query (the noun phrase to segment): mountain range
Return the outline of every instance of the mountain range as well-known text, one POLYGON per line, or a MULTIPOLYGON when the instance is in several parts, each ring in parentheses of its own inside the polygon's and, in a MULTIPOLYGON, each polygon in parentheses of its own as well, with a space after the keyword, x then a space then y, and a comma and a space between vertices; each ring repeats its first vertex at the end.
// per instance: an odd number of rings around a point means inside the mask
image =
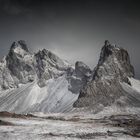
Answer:
POLYGON ((85 64, 81 61, 77 61, 74 66, 68 62, 60 58, 50 51, 45 49, 40 50, 36 53, 31 53, 25 41, 21 40, 16 42, 13 42, 7 55, 3 57, 0 63, 0 111, 5 111, 17 113, 29 113, 33 112, 54 113, 77 112, 87 112, 96 114, 100 112, 108 110, 110 111, 114 110, 125 111, 139 111, 140 103, 140 81, 134 78, 135 75, 133 66, 131 65, 130 58, 128 52, 124 49, 115 45, 110 44, 109 40, 106 40, 101 50, 100 57, 97 66, 92 70, 85 64))

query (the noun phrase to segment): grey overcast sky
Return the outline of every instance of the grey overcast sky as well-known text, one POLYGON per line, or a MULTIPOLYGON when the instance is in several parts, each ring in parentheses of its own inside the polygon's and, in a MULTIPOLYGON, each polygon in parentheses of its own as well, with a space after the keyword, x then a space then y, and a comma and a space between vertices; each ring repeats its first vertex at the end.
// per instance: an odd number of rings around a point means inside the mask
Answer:
POLYGON ((13 41, 22 40, 26 40, 31 51, 36 51, 42 48, 48 49, 52 51, 62 58, 68 60, 73 63, 77 60, 81 60, 87 64, 93 69, 97 63, 99 56, 101 47, 103 46, 104 40, 108 39, 111 43, 116 44, 123 47, 128 50, 131 58, 131 61, 135 68, 136 73, 136 77, 140 79, 140 13, 140 5, 138 0, 49 0, 0 0, 0 57, 1 57, 7 54, 10 46, 13 41))

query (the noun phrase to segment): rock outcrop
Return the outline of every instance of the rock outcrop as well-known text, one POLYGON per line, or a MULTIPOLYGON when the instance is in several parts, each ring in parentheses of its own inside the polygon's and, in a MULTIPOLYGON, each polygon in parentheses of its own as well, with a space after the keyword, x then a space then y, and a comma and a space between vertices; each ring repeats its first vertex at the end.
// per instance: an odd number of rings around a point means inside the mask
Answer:
POLYGON ((68 72, 68 76, 67 78, 70 84, 69 89, 71 91, 74 93, 79 93, 82 88, 91 80, 91 76, 92 72, 91 70, 87 65, 80 61, 77 61, 75 64, 75 70, 74 70, 70 72, 72 73, 68 72))

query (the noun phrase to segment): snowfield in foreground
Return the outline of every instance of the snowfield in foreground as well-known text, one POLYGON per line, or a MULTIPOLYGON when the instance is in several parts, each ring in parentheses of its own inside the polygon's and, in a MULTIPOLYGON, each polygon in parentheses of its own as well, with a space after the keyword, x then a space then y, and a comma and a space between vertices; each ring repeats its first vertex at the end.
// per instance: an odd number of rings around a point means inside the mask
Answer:
POLYGON ((93 119, 93 116, 81 116, 69 114, 47 114, 49 115, 45 115, 42 117, 33 117, 26 117, 24 118, 16 116, 15 118, 13 117, 0 117, 0 140, 74 140, 85 139, 106 140, 104 139, 113 140, 135 140, 139 139, 140 135, 139 129, 138 128, 140 123, 139 116, 135 115, 113 115, 109 117, 105 117, 101 119, 93 119), (11 124, 7 125, 2 124, 2 122, 8 122, 11 124), (129 129, 127 128, 129 125, 129 129))

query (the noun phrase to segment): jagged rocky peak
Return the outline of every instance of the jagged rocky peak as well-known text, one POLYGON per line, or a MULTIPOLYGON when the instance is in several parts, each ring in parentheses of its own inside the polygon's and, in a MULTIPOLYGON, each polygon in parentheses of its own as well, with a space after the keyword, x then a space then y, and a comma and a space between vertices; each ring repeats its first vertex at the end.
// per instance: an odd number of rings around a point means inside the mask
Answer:
POLYGON ((12 43, 11 48, 12 49, 16 49, 14 48, 21 47, 23 50, 28 51, 29 51, 26 43, 24 40, 20 40, 16 42, 14 42, 12 43))
POLYGON ((39 79, 39 80, 38 84, 42 87, 45 86, 46 81, 52 78, 56 78, 65 73, 66 73, 67 69, 69 68, 68 64, 66 64, 64 60, 61 59, 56 55, 50 51, 45 49, 38 51, 35 55, 35 66, 37 75, 39 79))
POLYGON ((104 45, 101 50, 100 57, 99 61, 96 67, 93 72, 93 77, 91 81, 87 84, 85 85, 83 89, 81 89, 80 94, 78 99, 74 104, 75 107, 91 107, 96 113, 96 108, 98 108, 98 109, 98 112, 102 107, 107 106, 110 105, 122 96, 126 96, 124 95, 126 94, 122 87, 120 83, 122 83, 124 82, 130 85, 129 78, 127 77, 133 77, 134 75, 134 69, 130 62, 130 58, 128 52, 124 49, 115 45, 110 44, 109 41, 106 40, 104 45), (103 106, 99 109, 98 107, 101 106, 99 105, 103 106))
POLYGON ((120 79, 121 80, 126 77, 134 77, 134 69, 130 62, 130 58, 128 52, 124 49, 115 45, 110 44, 108 40, 106 40, 104 46, 103 46, 100 54, 100 58, 97 66, 94 71, 95 71, 94 74, 93 78, 95 79, 100 78, 106 77, 110 76, 110 78, 114 78, 115 77, 120 79))
POLYGON ((41 50, 37 53, 35 54, 37 61, 42 61, 43 60, 50 64, 51 66, 55 67, 59 68, 58 69, 62 67, 66 67, 66 65, 65 61, 61 59, 56 55, 50 51, 45 49, 41 50))
POLYGON ((11 76, 17 84, 20 83, 26 83, 33 80, 34 78, 33 79, 35 72, 33 65, 33 55, 30 53, 26 44, 25 41, 21 40, 20 41, 14 42, 12 44, 9 52, 7 56, 6 57, 6 66, 10 72, 11 76))
POLYGON ((24 40, 20 40, 16 42, 14 42, 12 43, 9 53, 15 53, 20 56, 22 57, 27 54, 29 54, 29 51, 25 41, 24 40))

